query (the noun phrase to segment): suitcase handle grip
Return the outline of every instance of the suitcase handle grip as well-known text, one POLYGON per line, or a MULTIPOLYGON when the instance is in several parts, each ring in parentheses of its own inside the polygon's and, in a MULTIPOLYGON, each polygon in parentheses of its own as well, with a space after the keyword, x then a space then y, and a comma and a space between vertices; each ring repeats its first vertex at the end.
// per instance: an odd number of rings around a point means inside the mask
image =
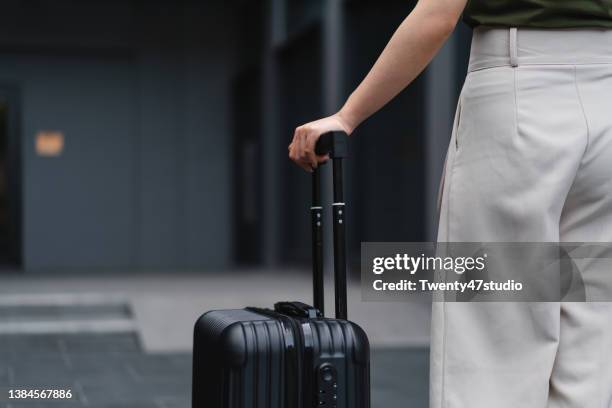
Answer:
POLYGON ((329 154, 331 159, 348 157, 348 137, 345 133, 339 132, 328 132, 320 136, 315 146, 315 153, 320 156, 329 154))
MULTIPOLYGON (((343 161, 348 155, 348 136, 341 132, 332 132, 321 135, 315 147, 315 154, 320 155, 329 154, 333 164, 333 202, 332 206, 333 220, 334 275, 335 293, 335 314, 337 319, 347 319, 347 296, 345 223, 346 217, 344 198, 343 177, 343 161)), ((314 306, 324 314, 323 260, 322 246, 322 224, 323 220, 320 193, 320 169, 314 169, 313 174, 311 215, 312 231, 313 265, 313 288, 314 306)))

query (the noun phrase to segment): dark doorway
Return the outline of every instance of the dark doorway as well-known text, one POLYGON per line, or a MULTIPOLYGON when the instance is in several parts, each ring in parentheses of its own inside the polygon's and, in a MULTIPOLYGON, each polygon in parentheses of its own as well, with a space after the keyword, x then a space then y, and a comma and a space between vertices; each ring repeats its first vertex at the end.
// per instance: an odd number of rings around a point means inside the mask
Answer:
POLYGON ((21 231, 21 159, 19 117, 20 107, 19 89, 15 86, 0 84, 0 267, 11 267, 20 266, 22 258, 21 231))
POLYGON ((262 199, 261 195, 262 187, 260 176, 261 136, 261 87, 260 80, 262 72, 258 69, 248 69, 238 75, 233 84, 234 134, 233 140, 234 178, 234 255, 236 262, 240 265, 259 265, 262 260, 262 232, 261 216, 262 199))

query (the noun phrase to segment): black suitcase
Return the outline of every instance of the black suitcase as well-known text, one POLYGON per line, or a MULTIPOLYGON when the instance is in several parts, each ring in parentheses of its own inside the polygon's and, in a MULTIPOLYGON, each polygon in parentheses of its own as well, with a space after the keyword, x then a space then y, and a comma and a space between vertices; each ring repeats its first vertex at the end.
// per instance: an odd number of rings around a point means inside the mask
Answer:
POLYGON ((199 318, 194 327, 192 408, 310 408, 314 407, 345 408, 370 408, 369 344, 366 334, 358 325, 347 320, 347 304, 345 238, 345 205, 343 201, 342 162, 347 155, 347 136, 340 133, 329 133, 321 136, 316 146, 318 154, 329 154, 333 164, 334 198, 333 202, 335 297, 336 319, 323 317, 324 307, 322 240, 322 209, 320 201, 320 174, 318 170, 313 171, 313 200, 311 211, 313 246, 313 279, 314 307, 298 302, 279 302, 274 305, 274 310, 253 308, 210 311, 199 318))

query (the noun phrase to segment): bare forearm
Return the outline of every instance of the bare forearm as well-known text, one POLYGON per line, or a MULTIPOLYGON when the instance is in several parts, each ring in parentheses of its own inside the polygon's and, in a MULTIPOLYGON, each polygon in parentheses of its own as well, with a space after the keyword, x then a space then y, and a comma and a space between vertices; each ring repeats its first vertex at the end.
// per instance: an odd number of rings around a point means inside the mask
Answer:
POLYGON ((315 143, 321 135, 327 132, 342 131, 349 134, 364 120, 381 108, 402 90, 422 71, 452 32, 459 17, 468 0, 419 0, 418 4, 397 30, 367 76, 355 91, 350 96, 342 109, 336 114, 303 124, 295 129, 292 141, 288 148, 290 158, 305 170, 310 171, 328 158, 315 155, 315 143))
POLYGON ((421 0, 412 12, 403 22, 397 30, 364 80, 351 95, 339 113, 342 118, 347 124, 351 131, 367 118, 380 109, 415 79, 428 64, 450 35, 465 4, 465 0, 421 0))

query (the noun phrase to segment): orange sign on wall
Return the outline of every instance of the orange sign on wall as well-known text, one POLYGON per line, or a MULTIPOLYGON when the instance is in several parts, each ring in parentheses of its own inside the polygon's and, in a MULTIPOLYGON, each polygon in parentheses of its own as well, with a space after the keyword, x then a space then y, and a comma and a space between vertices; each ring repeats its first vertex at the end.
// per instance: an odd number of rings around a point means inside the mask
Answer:
POLYGON ((41 130, 36 135, 35 142, 35 146, 36 152, 39 156, 50 157, 55 157, 60 156, 63 151, 64 147, 64 134, 60 131, 55 131, 41 130))

